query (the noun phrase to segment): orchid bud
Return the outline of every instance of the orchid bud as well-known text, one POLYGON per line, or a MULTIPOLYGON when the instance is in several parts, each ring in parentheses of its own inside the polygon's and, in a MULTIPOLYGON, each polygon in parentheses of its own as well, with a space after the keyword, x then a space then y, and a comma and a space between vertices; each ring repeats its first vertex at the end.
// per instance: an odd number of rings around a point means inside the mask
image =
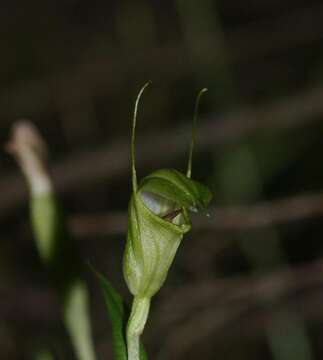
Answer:
POLYGON ((13 128, 11 140, 6 147, 7 151, 14 155, 27 181, 30 192, 30 209, 32 226, 40 257, 46 268, 61 301, 63 319, 73 345, 78 360, 94 360, 95 356, 91 333, 91 328, 89 316, 88 289, 82 278, 80 260, 75 251, 72 240, 67 228, 64 213, 53 187, 52 180, 48 167, 48 150, 45 142, 36 128, 32 123, 24 120, 16 123, 13 128))
MULTIPOLYGON (((145 177, 137 185, 137 180, 135 164, 135 132, 138 102, 147 84, 141 90, 137 98, 133 119, 132 140, 132 182, 133 192, 129 206, 129 220, 127 240, 123 262, 124 276, 130 291, 134 296, 132 311, 128 323, 127 333, 128 349, 128 360, 134 360, 138 359, 138 339, 143 330, 149 312, 150 300, 162 286, 184 234, 191 230, 191 224, 189 212, 204 209, 208 206, 212 196, 208 188, 190 178, 193 146, 195 131, 193 133, 189 156, 188 167, 186 175, 176 170, 170 169, 158 170, 145 177)), ((194 128, 196 121, 198 104, 201 94, 206 90, 202 90, 197 99, 196 109, 194 119, 194 128)))
POLYGON ((52 184, 48 169, 48 150, 46 145, 35 126, 27 120, 21 120, 15 124, 12 130, 12 137, 10 141, 6 146, 6 150, 15 157, 28 183, 32 194, 38 195, 40 194, 49 193, 52 189, 52 184))
POLYGON ((48 265, 51 261, 55 242, 57 223, 61 222, 56 216, 61 212, 53 211, 52 203, 56 201, 52 181, 48 167, 48 150, 45 142, 36 127, 30 122, 26 120, 20 120, 13 125, 10 142, 6 146, 6 150, 15 157, 20 168, 28 184, 30 197, 31 219, 36 238, 36 243, 42 260, 48 265))

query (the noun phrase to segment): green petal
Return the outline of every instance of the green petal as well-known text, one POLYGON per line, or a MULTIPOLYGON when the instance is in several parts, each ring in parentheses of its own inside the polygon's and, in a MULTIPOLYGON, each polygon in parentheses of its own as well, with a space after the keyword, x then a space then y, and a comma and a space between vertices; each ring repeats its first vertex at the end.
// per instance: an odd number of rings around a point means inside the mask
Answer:
POLYGON ((140 184, 139 191, 151 192, 163 197, 176 203, 181 207, 189 208, 206 208, 211 200, 212 194, 208 188, 200 183, 189 178, 175 169, 162 169, 154 172, 143 179, 140 184))

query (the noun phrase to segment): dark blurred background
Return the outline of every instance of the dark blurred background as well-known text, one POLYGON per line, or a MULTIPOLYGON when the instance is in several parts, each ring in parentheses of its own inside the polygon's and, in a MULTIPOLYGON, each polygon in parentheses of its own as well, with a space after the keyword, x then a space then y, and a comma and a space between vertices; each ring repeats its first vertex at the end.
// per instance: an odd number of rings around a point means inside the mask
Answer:
MULTIPOLYGON (((143 97, 138 123, 137 160, 139 178, 158 168, 169 167, 185 170, 195 96, 203 86, 210 89, 202 100, 193 167, 193 178, 206 183, 215 194, 209 219, 202 214, 193 217, 193 231, 184 239, 165 285, 154 301, 144 340, 151 359, 239 359, 310 360, 323 358, 323 223, 323 168, 321 161, 323 149, 323 5, 321 0, 239 0, 115 1, 85 0, 37 1, 2 0, 0 7, 0 138, 2 145, 8 140, 12 123, 23 117, 35 123, 49 144, 54 178, 84 263, 89 261, 108 276, 119 290, 128 295, 121 273, 121 259, 125 243, 127 203, 131 194, 129 144, 132 111, 135 97, 140 87, 149 79, 154 82, 143 97)), ((30 359, 38 348, 44 346, 52 349, 58 359, 73 359, 71 347, 60 320, 58 305, 37 254, 28 218, 27 189, 15 162, 3 151, 0 155, 0 213, 1 231, 0 256, 0 359, 30 359)), ((99 359, 111 359, 111 331, 98 283, 85 265, 85 272, 91 290, 92 314, 95 342, 99 359)))

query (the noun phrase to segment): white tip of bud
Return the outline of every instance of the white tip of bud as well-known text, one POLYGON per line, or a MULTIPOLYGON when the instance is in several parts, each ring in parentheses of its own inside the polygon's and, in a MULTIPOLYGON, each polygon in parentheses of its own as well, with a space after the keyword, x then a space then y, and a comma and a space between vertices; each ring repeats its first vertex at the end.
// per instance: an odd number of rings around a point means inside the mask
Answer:
POLYGON ((5 146, 6 151, 14 156, 20 166, 23 173, 24 173, 33 195, 38 195, 51 192, 52 190, 52 184, 48 169, 48 153, 47 146, 45 142, 36 127, 32 123, 27 120, 20 120, 13 125, 10 141, 5 146))

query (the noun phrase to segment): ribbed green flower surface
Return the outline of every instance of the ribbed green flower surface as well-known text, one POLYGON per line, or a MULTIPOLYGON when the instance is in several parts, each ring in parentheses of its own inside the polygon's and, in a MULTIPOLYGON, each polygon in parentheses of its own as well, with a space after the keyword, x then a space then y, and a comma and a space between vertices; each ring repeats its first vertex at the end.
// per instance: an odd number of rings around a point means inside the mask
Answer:
POLYGON ((184 234, 192 228, 189 216, 189 211, 207 207, 212 197, 210 191, 203 185, 191 179, 176 170, 170 169, 159 170, 144 178, 140 183, 137 190, 133 195, 129 207, 129 223, 127 241, 124 257, 124 275, 129 288, 134 296, 145 297, 152 297, 160 288, 164 282, 177 250, 184 234))

